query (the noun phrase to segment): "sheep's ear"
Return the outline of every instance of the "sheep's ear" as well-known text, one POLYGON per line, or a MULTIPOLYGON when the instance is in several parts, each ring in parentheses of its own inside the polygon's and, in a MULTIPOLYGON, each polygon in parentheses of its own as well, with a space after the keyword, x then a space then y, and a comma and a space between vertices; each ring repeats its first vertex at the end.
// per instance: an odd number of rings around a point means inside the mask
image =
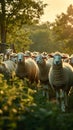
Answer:
POLYGON ((52 54, 48 54, 49 57, 53 58, 55 56, 52 54))
POLYGON ((36 58, 38 56, 32 55, 31 58, 36 58))
POLYGON ((71 55, 70 57, 69 55, 69 59, 73 59, 73 55, 71 55))
POLYGON ((69 58, 66 56, 62 56, 62 60, 63 59, 69 58))
POLYGON ((31 56, 28 55, 24 54, 24 58, 27 58, 31 56))

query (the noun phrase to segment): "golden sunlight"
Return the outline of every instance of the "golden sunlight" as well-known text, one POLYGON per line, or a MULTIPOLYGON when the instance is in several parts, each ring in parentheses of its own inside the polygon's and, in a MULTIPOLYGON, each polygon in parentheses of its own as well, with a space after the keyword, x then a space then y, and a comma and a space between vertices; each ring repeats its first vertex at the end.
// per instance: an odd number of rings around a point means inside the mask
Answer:
POLYGON ((44 11, 44 15, 41 17, 40 21, 43 22, 49 21, 52 22, 55 20, 56 16, 61 14, 62 12, 66 13, 67 9, 71 3, 72 4, 73 4, 73 0, 42 0, 43 2, 48 4, 44 11))

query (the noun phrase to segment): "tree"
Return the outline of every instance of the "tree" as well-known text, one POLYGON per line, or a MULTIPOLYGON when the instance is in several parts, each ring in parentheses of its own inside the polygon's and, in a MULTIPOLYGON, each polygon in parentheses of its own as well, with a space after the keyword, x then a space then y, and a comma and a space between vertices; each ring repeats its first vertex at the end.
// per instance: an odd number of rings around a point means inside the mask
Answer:
POLYGON ((17 24, 19 26, 23 24, 31 24, 35 22, 38 22, 41 15, 43 15, 44 11, 45 10, 43 10, 46 5, 45 3, 44 5, 42 1, 36 2, 38 1, 28 0, 0 0, 0 27, 1 33, 0 31, 1 37, 1 41, 2 43, 6 43, 6 35, 9 30, 11 31, 12 28, 17 24))
POLYGON ((54 21, 52 28, 53 26, 53 30, 55 37, 56 42, 60 42, 62 46, 62 50, 64 48, 65 51, 71 53, 72 53, 73 47, 73 5, 71 5, 67 8, 67 12, 65 13, 61 13, 61 15, 57 15, 57 17, 55 21, 55 23, 54 21))
POLYGON ((45 23, 40 25, 31 26, 30 30, 31 36, 30 37, 33 43, 34 44, 30 44, 30 50, 32 51, 36 50, 34 51, 40 51, 41 52, 45 51, 49 53, 53 51, 57 51, 56 50, 58 47, 54 41, 54 35, 52 35, 52 30, 50 28, 50 23, 48 22, 45 23))
POLYGON ((15 47, 17 51, 22 51, 22 49, 26 50, 29 49, 29 45, 33 42, 32 41, 29 37, 30 37, 29 27, 28 29, 23 26, 19 29, 19 27, 15 26, 14 25, 13 31, 9 34, 8 32, 7 35, 7 39, 8 43, 7 41, 8 45, 11 43, 14 43, 15 47))

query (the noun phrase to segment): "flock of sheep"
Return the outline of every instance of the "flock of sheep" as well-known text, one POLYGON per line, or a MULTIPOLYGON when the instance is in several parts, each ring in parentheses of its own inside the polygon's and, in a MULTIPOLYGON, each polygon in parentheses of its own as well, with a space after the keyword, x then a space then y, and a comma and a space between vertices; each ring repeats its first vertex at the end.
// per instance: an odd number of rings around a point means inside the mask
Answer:
POLYGON ((73 66, 72 68, 73 62, 73 55, 69 56, 68 54, 58 52, 47 54, 49 53, 43 52, 44 53, 26 51, 24 53, 22 52, 14 53, 12 49, 6 49, 6 54, 1 53, 0 56, 0 73, 4 74, 7 78, 11 78, 13 75, 13 73, 18 77, 21 79, 28 78, 31 83, 37 82, 36 83, 37 87, 40 82, 40 86, 44 87, 43 88, 43 96, 46 96, 49 100, 49 87, 50 87, 55 91, 56 95, 57 102, 60 106, 61 109, 64 113, 66 110, 66 108, 68 104, 67 101, 69 91, 73 85, 73 66))

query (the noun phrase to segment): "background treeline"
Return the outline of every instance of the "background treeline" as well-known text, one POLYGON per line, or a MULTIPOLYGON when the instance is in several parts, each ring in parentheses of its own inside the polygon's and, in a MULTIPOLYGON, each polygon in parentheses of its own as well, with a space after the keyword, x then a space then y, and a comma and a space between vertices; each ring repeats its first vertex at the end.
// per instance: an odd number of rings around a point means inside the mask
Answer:
POLYGON ((4 0, 0 1, 0 42, 9 44, 14 43, 16 47, 17 51, 25 50, 27 49, 39 51, 47 51, 49 52, 59 50, 57 51, 65 52, 71 54, 73 49, 73 5, 69 5, 69 6, 67 9, 66 13, 61 13, 61 14, 56 16, 55 21, 52 23, 51 24, 48 20, 46 23, 43 23, 39 24, 41 16, 44 14, 44 10, 47 5, 48 4, 41 2, 43 1, 21 0, 23 1, 17 0, 4 0), (30 45, 31 44, 33 45, 30 45))
POLYGON ((34 50, 42 52, 45 51, 50 52, 54 52, 58 50, 58 51, 67 53, 72 54, 73 52, 73 6, 71 5, 70 5, 67 10, 67 13, 66 14, 62 13, 61 15, 57 16, 55 22, 53 23, 48 22, 40 24, 34 24, 30 25, 26 24, 21 27, 20 29, 17 27, 15 27, 11 34, 8 34, 8 38, 7 39, 8 43, 14 43, 16 46, 16 48, 24 48, 24 50, 30 49, 28 50, 32 51, 36 51, 34 50))
POLYGON ((15 44, 17 50, 20 51, 24 48, 24 50, 28 50, 27 49, 31 51, 37 51, 41 52, 45 51, 49 53, 49 52, 53 52, 58 51, 67 53, 71 54, 73 53, 72 49, 73 51, 73 37, 72 37, 73 28, 72 28, 68 26, 67 31, 66 33, 65 28, 64 29, 63 28, 61 27, 55 27, 48 22, 46 23, 45 23, 41 25, 34 25, 28 26, 30 25, 24 25, 22 29, 21 27, 20 31, 18 30, 13 32, 13 34, 8 34, 8 44, 13 43, 15 44), (59 34, 57 33, 61 33, 61 31, 59 29, 61 29, 61 28, 63 29, 62 31, 64 31, 63 34, 59 34), (12 35, 13 38, 9 37, 12 35), (60 35, 64 35, 65 36, 60 36, 60 35), (68 31, 71 29, 72 31, 68 31), (56 28, 57 30, 53 29, 56 28), (68 33, 70 34, 67 34, 68 33))

